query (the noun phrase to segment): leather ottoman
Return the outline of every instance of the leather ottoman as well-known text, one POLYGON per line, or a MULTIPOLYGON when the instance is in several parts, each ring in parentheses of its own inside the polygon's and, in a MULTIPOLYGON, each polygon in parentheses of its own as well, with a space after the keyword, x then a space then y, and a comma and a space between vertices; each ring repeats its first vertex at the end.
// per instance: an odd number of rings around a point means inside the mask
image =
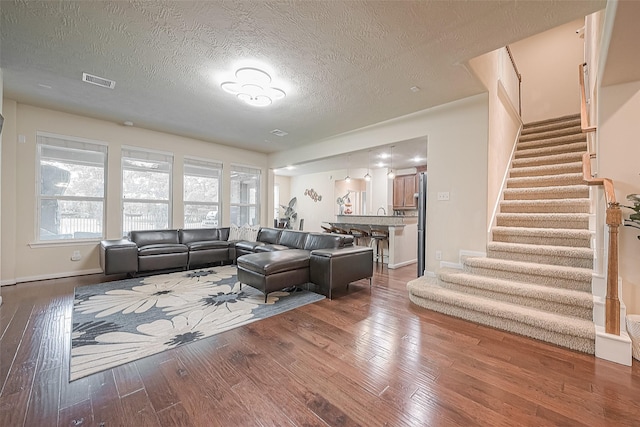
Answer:
POLYGON ((280 290, 287 287, 305 284, 309 282, 309 267, 310 251, 299 249, 291 249, 289 250, 257 253, 240 256, 237 260, 238 274, 238 279, 241 285, 246 284, 259 290, 265 294, 265 301, 266 303, 268 293, 280 290))

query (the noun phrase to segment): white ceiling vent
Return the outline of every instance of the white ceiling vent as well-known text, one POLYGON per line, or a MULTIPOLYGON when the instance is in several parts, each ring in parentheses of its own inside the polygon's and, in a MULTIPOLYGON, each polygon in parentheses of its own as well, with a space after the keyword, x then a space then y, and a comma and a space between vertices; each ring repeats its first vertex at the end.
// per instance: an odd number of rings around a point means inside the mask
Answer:
POLYGON ((288 132, 283 131, 278 129, 273 129, 275 130, 270 131, 270 133, 277 136, 282 137, 289 134, 288 133, 288 132))
POLYGON ((111 89, 115 87, 116 82, 115 81, 104 78, 86 73, 83 72, 83 76, 82 81, 99 86, 111 89))

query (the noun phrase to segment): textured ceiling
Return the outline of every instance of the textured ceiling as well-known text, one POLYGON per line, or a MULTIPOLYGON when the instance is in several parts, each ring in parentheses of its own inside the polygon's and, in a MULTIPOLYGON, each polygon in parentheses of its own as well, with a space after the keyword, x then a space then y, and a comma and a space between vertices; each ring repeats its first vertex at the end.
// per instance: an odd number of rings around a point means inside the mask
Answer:
POLYGON ((137 126, 268 153, 321 140, 335 135, 482 92, 481 84, 467 70, 465 63, 473 57, 585 15, 605 6, 603 0, 575 1, 248 1, 2 1, 0 66, 4 69, 4 96, 28 103, 117 122, 132 121, 137 126), (219 88, 219 83, 231 76, 237 65, 261 64, 289 95, 266 109, 247 106, 219 88), (81 82, 82 71, 117 81, 113 91, 81 82), (289 133, 283 137, 273 136, 270 131, 277 128, 289 133), (417 85, 421 90, 415 94, 410 88, 417 85))

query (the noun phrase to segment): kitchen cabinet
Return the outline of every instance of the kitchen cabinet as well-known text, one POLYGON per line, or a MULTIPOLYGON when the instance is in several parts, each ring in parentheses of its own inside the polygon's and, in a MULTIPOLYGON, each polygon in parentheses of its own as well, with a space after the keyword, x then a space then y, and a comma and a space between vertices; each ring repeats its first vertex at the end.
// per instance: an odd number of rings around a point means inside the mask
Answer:
POLYGON ((412 175, 408 175, 398 176, 394 178, 393 187, 393 210, 400 210, 417 209, 417 201, 414 196, 418 188, 418 177, 417 173, 412 175))

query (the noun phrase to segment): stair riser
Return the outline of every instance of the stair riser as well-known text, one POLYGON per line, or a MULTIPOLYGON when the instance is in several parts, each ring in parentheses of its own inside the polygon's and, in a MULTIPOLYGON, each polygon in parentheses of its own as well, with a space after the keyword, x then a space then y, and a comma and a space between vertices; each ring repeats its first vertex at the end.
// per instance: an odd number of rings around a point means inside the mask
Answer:
POLYGON ((588 219, 574 220, 566 220, 550 218, 551 219, 529 219, 525 217, 521 218, 505 218, 498 216, 495 223, 499 226, 512 227, 537 228, 562 229, 588 229, 589 225, 588 219))
POLYGON ((511 169, 509 176, 510 178, 529 177, 539 176, 539 177, 562 174, 575 173, 582 173, 582 164, 575 162, 573 163, 568 163, 563 166, 562 164, 558 165, 553 165, 538 167, 531 167, 529 168, 523 167, 511 169))
POLYGON ((552 191, 554 190, 533 190, 527 191, 524 189, 506 189, 504 192, 504 200, 542 200, 540 199, 548 200, 571 199, 582 199, 590 197, 588 187, 586 187, 579 189, 565 188, 567 189, 552 191))
POLYGON ((560 154, 581 152, 582 153, 587 151, 587 147, 586 142, 580 142, 549 147, 526 149, 522 149, 518 148, 515 153, 515 159, 526 158, 544 156, 555 154, 560 154))
POLYGON ((528 142, 536 140, 540 140, 553 139, 565 136, 581 134, 581 126, 577 125, 579 126, 567 127, 560 129, 548 131, 538 132, 532 132, 525 134, 521 135, 519 142, 528 142))
POLYGON ((410 300, 419 306, 448 315, 493 327, 499 329, 530 337, 558 345, 575 350, 591 354, 595 354, 595 341, 590 339, 575 337, 534 327, 520 322, 512 321, 507 321, 500 317, 474 311, 452 305, 445 302, 435 301, 420 297, 410 294, 410 300))
POLYGON ((574 247, 590 248, 590 239, 574 239, 562 237, 555 238, 531 236, 513 235, 501 234, 493 233, 493 241, 498 242, 522 244, 529 244, 553 246, 574 247))
POLYGON ((557 255, 548 255, 540 253, 536 254, 519 252, 509 252, 487 249, 487 257, 498 259, 544 264, 571 267, 593 269, 593 258, 580 258, 557 255))
POLYGON ((589 205, 581 204, 571 205, 567 204, 561 205, 554 205, 548 204, 542 205, 523 205, 501 204, 500 209, 500 213, 589 213, 589 205))
POLYGON ((569 153, 565 155, 555 155, 538 157, 514 159, 512 166, 513 168, 524 167, 540 166, 551 165, 556 165, 581 161, 582 157, 582 153, 569 153))
POLYGON ((544 177, 531 177, 509 178, 507 181, 507 188, 525 188, 546 187, 555 186, 578 185, 585 185, 582 174, 578 176, 572 174, 570 175, 555 175, 544 177))
POLYGON ((532 139, 524 142, 522 137, 518 142, 517 149, 519 151, 544 148, 557 147, 569 144, 581 143, 586 145, 586 137, 582 134, 578 134, 574 135, 567 135, 559 137, 545 139, 541 138, 532 139))
POLYGON ((593 316, 592 308, 565 304, 558 302, 537 299, 524 296, 507 294, 502 292, 479 288, 458 283, 441 280, 440 283, 442 287, 456 291, 500 301, 524 306, 563 315, 576 317, 587 320, 591 320, 593 316))
POLYGON ((581 121, 579 116, 575 117, 564 118, 560 120, 554 120, 543 122, 532 123, 528 123, 523 126, 522 135, 527 135, 533 133, 538 133, 545 132, 572 127, 581 126, 581 121))
POLYGON ((501 270, 465 265, 464 270, 468 273, 508 280, 517 281, 553 287, 586 292, 590 292, 591 288, 591 281, 585 282, 566 278, 545 276, 501 270))

